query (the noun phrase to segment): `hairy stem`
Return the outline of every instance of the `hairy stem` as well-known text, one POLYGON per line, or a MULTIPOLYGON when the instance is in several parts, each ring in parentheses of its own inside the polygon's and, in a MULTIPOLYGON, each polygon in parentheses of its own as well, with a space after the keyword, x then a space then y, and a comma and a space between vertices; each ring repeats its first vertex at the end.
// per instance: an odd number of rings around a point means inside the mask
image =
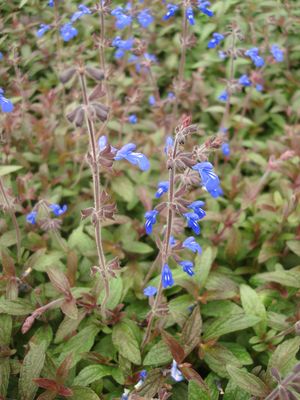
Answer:
MULTIPOLYGON (((92 159, 91 172, 92 170, 93 183, 94 205, 96 217, 101 209, 101 198, 100 175, 100 170, 99 165, 97 161, 97 152, 96 135, 94 126, 93 121, 89 118, 88 111, 89 102, 87 92, 87 88, 84 73, 79 74, 84 104, 86 108, 85 113, 87 128, 88 128, 89 138, 92 159)), ((106 269, 106 264, 104 252, 102 244, 102 238, 101 223, 97 216, 95 222, 94 221, 95 235, 99 266, 103 280, 105 291, 105 295, 101 305, 102 315, 105 319, 106 311, 106 304, 108 300, 109 296, 109 291, 108 272, 106 269)))
POLYGON ((21 235, 19 227, 16 216, 14 211, 11 207, 9 200, 7 196, 3 182, 1 176, 0 178, 0 191, 2 195, 8 209, 10 215, 12 219, 13 224, 16 232, 17 246, 17 256, 19 262, 21 258, 21 235))
MULTIPOLYGON (((142 344, 142 350, 150 339, 151 331, 156 312, 160 304, 163 290, 162 279, 162 272, 163 266, 167 263, 169 256, 170 238, 172 233, 173 217, 174 214, 173 209, 175 183, 176 171, 175 162, 169 170, 169 181, 168 202, 167 225, 161 252, 161 267, 160 280, 158 289, 151 312, 145 334, 142 344)), ((175 138, 174 149, 171 157, 173 161, 174 161, 176 157, 177 149, 178 145, 177 138, 175 138)))

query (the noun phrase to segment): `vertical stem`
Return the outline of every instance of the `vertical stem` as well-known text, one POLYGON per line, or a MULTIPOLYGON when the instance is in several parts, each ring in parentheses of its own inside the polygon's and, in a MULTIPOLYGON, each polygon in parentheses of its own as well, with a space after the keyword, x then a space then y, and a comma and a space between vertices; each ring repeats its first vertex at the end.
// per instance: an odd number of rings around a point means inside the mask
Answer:
MULTIPOLYGON (((173 163, 172 168, 169 169, 169 180, 168 203, 167 226, 162 248, 161 263, 161 267, 160 280, 157 294, 155 298, 151 313, 146 330, 146 332, 142 344, 142 350, 148 342, 151 334, 152 325, 155 317, 156 310, 160 303, 162 295, 163 288, 162 283, 162 271, 163 267, 168 260, 169 255, 170 239, 172 233, 173 217, 173 210, 172 206, 174 201, 174 194, 175 182, 176 170, 175 163, 173 163)), ((178 143, 176 137, 173 150, 172 159, 174 160, 176 156, 178 143)))
POLYGON ((5 191, 4 185, 1 177, 0 178, 0 190, 6 204, 9 211, 10 216, 11 216, 16 233, 17 245, 17 257, 19 262, 21 258, 21 235, 17 220, 15 213, 11 208, 10 203, 8 199, 7 195, 5 191))
MULTIPOLYGON (((99 165, 97 161, 97 151, 96 136, 93 121, 89 118, 88 114, 88 110, 85 110, 86 123, 88 129, 90 146, 92 154, 92 168, 91 166, 93 181, 94 204, 96 216, 100 212, 101 208, 101 197, 100 176, 100 172, 99 165)), ((106 268, 106 264, 104 252, 102 244, 102 238, 101 225, 100 221, 97 216, 94 224, 95 230, 95 235, 97 250, 100 271, 103 278, 104 285, 105 289, 105 295, 101 307, 102 315, 105 319, 106 304, 109 296, 109 287, 108 276, 106 268)), ((85 78, 84 73, 79 74, 83 97, 84 105, 88 108, 89 103, 85 78)))
POLYGON ((105 89, 107 100, 110 104, 111 102, 111 94, 109 88, 108 82, 107 82, 105 58, 104 48, 105 46, 105 23, 103 9, 102 0, 99 0, 100 9, 99 13, 100 33, 100 42, 98 47, 99 49, 100 66, 103 71, 104 75, 104 79, 105 89))

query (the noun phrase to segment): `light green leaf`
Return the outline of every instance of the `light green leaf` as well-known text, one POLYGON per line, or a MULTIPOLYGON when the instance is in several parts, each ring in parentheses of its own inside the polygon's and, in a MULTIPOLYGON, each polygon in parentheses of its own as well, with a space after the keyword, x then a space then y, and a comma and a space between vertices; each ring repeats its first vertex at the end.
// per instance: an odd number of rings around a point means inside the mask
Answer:
POLYGON ((290 250, 296 254, 296 255, 300 256, 300 241, 298 240, 289 240, 291 241, 287 241, 286 243, 290 250))
POLYGON ((75 386, 71 387, 73 394, 70 398, 69 396, 68 399, 73 400, 100 400, 100 398, 98 396, 92 389, 80 386, 75 386))
POLYGON ((205 287, 206 282, 208 277, 214 260, 216 255, 216 251, 213 248, 209 247, 204 250, 202 255, 197 255, 196 259, 195 260, 195 282, 197 282, 200 287, 205 287))
POLYGON ((1 358, 0 359, 0 397, 6 398, 9 381, 10 373, 10 362, 9 358, 3 358, 5 357, 1 358))
POLYGON ((134 364, 139 365, 141 364, 141 355, 138 342, 134 334, 128 325, 124 322, 120 322, 113 327, 112 340, 114 345, 122 356, 134 364))
POLYGON ((160 341, 152 347, 147 354, 144 360, 143 365, 148 366, 155 366, 167 364, 172 361, 172 355, 169 349, 165 343, 166 342, 160 341))
POLYGON ((128 252, 132 253, 141 254, 148 254, 154 251, 152 247, 145 243, 134 241, 123 242, 123 249, 128 252))
POLYGON ((0 313, 11 314, 9 315, 17 316, 21 316, 31 314, 34 310, 34 308, 27 300, 21 299, 12 300, 0 299, 0 313))
POLYGON ((10 315, 4 314, 0 314, 0 347, 3 346, 9 346, 11 338, 12 326, 12 319, 10 315))
POLYGON ((296 358, 296 354, 298 353, 300 345, 300 337, 295 337, 295 338, 287 340, 280 344, 272 354, 269 360, 267 371, 267 373, 271 378, 271 372, 270 372, 272 368, 276 368, 282 376, 286 376, 292 369, 296 364, 298 362, 296 358))
POLYGON ((94 382, 95 381, 100 379, 106 376, 110 376, 112 375, 112 371, 114 368, 109 366, 103 365, 90 365, 81 370, 74 380, 74 385, 78 385, 87 386, 94 382))
POLYGON ((4 176, 17 171, 23 168, 22 166, 18 166, 8 165, 10 166, 1 165, 0 168, 0 176, 4 176))
POLYGON ((211 400, 211 398, 205 390, 198 385, 198 383, 193 380, 190 380, 188 386, 188 400, 200 400, 198 399, 205 400, 211 400))
POLYGON ((258 336, 262 336, 266 332, 267 322, 267 315, 265 307, 255 290, 250 287, 250 286, 242 284, 240 287, 241 302, 246 315, 251 315, 259 317, 261 322, 260 322, 253 328, 258 336))
POLYGON ((242 389, 251 394, 255 396, 262 397, 262 398, 266 397, 269 391, 265 383, 259 378, 253 374, 250 373, 243 369, 238 368, 234 366, 227 365, 227 371, 234 383, 242 389))

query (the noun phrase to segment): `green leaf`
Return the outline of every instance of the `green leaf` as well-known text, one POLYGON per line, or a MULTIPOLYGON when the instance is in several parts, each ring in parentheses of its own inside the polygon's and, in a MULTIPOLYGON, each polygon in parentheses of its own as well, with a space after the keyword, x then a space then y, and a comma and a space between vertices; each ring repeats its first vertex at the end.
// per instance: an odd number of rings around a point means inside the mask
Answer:
POLYGON ((0 396, 3 396, 1 397, 6 398, 9 381, 10 373, 10 362, 9 358, 0 358, 0 396))
POLYGON ((76 229, 74 230, 70 236, 68 241, 68 245, 72 248, 77 248, 81 254, 85 255, 92 251, 95 251, 96 247, 95 243, 87 234, 83 232, 83 225, 81 225, 76 229))
POLYGON ((204 360, 208 365, 210 369, 220 376, 224 378, 228 377, 228 374, 226 368, 227 365, 234 365, 238 367, 242 367, 241 363, 234 355, 230 350, 225 347, 218 344, 215 345, 206 349, 204 356, 204 360))
POLYGON ((253 364, 253 361, 250 355, 246 349, 241 345, 237 343, 227 342, 220 342, 221 346, 222 345, 231 351, 235 357, 239 360, 242 365, 249 365, 253 364))
POLYGON ((73 400, 100 400, 100 398, 98 396, 92 389, 80 386, 75 386, 71 387, 73 394, 70 398, 69 396, 68 399, 73 400))
POLYGON ((9 346, 11 338, 12 326, 12 319, 10 315, 4 314, 0 314, 0 347, 3 346, 9 346))
POLYGON ((198 344, 199 344, 201 336, 202 328, 202 320, 201 318, 199 306, 195 306, 193 311, 192 313, 185 323, 181 333, 181 336, 184 347, 186 357, 198 344))
POLYGON ((192 380, 190 380, 188 384, 188 400, 200 400, 198 399, 205 400, 211 400, 211 398, 205 390, 199 386, 199 385, 196 381, 192 380))
POLYGON ((18 165, 12 166, 14 165, 10 165, 4 166, 6 165, 1 165, 0 168, 0 176, 4 176, 17 171, 23 168, 22 166, 16 166, 18 165))
POLYGON ((38 386, 34 383, 33 379, 39 378, 42 369, 44 364, 45 358, 45 346, 43 342, 37 345, 31 342, 29 351, 26 355, 23 361, 20 372, 19 387, 19 392, 20 400, 33 400, 38 389, 38 386))
POLYGON ((148 366, 154 366, 163 365, 167 364, 172 361, 172 355, 169 349, 166 344, 162 341, 160 341, 154 345, 149 351, 146 356, 143 362, 143 365, 148 366))
POLYGON ((81 370, 74 380, 74 385, 78 385, 87 386, 94 382, 95 381, 100 379, 106 376, 111 376, 112 374, 112 370, 117 368, 115 368, 104 365, 90 365, 81 370))
POLYGON ((214 260, 216 255, 216 251, 213 248, 209 247, 203 251, 202 255, 197 255, 195 261, 195 278, 194 276, 195 281, 199 286, 200 287, 205 287, 206 283, 208 277, 214 260))
POLYGON ((250 394, 246 392, 235 384, 232 380, 230 380, 226 387, 226 389, 224 395, 223 400, 250 400, 250 394))
POLYGON ((207 340, 215 339, 225 334, 237 331, 246 329, 255 325, 260 322, 260 318, 254 316, 250 316, 240 313, 242 314, 231 315, 218 319, 212 322, 204 331, 204 339, 207 340))
POLYGON ((296 356, 299 350, 300 344, 300 337, 295 337, 295 338, 287 340, 280 344, 272 354, 269 360, 267 371, 267 373, 271 378, 271 369, 276 368, 282 376, 286 376, 291 371, 298 361, 297 362, 296 356))
POLYGON ((124 322, 120 322, 113 327, 112 338, 113 343, 116 348, 121 355, 125 358, 130 361, 134 364, 139 365, 141 364, 141 355, 138 342, 134 334, 128 325, 124 322))
POLYGON ((288 270, 281 270, 270 272, 258 274, 253 277, 252 280, 256 282, 258 281, 267 282, 275 282, 280 284, 284 286, 292 287, 296 288, 300 288, 300 272, 299 267, 295 267, 295 268, 288 270))
POLYGON ((64 255, 62 252, 58 251, 54 251, 50 253, 42 255, 36 259, 32 266, 32 268, 38 271, 42 272, 46 272, 46 269, 51 266, 56 265, 60 262, 60 260, 64 255))
POLYGON ((269 391, 268 388, 262 380, 253 374, 250 373, 243 369, 238 368, 234 366, 227 365, 227 370, 233 382, 242 389, 251 394, 255 396, 262 397, 262 398, 266 397, 269 391))
POLYGON ((130 253, 143 254, 148 254, 153 252, 154 251, 152 247, 145 243, 134 241, 130 241, 126 242, 123 242, 123 249, 128 252, 130 253))
MULTIPOLYGON (((109 297, 107 302, 107 306, 109 309, 113 309, 119 304, 120 304, 123 294, 123 281, 121 276, 116 277, 118 278, 110 279, 109 284, 110 291, 109 297)), ((98 300, 98 304, 101 304, 103 300, 105 295, 105 292, 104 287, 100 294, 98 300)))
POLYGON ((82 353, 88 352, 92 347, 94 343, 95 338, 98 333, 100 329, 95 325, 91 325, 84 328, 78 333, 67 341, 62 343, 55 348, 55 354, 59 354, 58 361, 60 363, 72 352, 72 368, 82 359, 82 353))
POLYGON ((156 368, 158 369, 152 369, 148 374, 146 381, 138 391, 138 396, 143 396, 142 398, 148 399, 152 399, 157 393, 160 387, 161 388, 164 383, 166 379, 166 377, 164 377, 160 368, 156 368))
POLYGON ((258 336, 262 336, 266 332, 267 324, 267 315, 265 307, 255 290, 248 286, 244 284, 240 286, 240 290, 241 302, 246 315, 255 316, 260 317, 260 322, 253 328, 258 336))
POLYGON ((300 241, 298 240, 289 240, 291 241, 287 241, 286 243, 290 250, 296 254, 296 255, 300 256, 300 241))
POLYGON ((132 182, 125 176, 123 175, 122 177, 118 177, 113 180, 112 183, 112 187, 113 191, 126 201, 128 203, 129 203, 134 200, 136 193, 135 189, 132 182))
POLYGON ((18 316, 22 316, 26 315, 31 314, 34 310, 33 306, 26 300, 22 299, 10 300, 0 299, 0 313, 11 314, 9 315, 18 316))

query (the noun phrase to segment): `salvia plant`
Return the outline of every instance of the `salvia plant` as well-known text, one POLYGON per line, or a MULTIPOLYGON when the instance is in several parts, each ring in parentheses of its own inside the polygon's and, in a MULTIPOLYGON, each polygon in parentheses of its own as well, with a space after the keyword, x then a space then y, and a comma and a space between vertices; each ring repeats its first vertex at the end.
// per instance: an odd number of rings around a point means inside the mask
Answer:
POLYGON ((89 0, 78 2, 63 0, 24 0, 4 2, 1 6, 0 80, 0 400, 49 400, 69 398, 75 400, 167 400, 295 400, 300 398, 299 363, 300 337, 299 293, 300 287, 300 174, 299 1, 241 0, 89 0))

